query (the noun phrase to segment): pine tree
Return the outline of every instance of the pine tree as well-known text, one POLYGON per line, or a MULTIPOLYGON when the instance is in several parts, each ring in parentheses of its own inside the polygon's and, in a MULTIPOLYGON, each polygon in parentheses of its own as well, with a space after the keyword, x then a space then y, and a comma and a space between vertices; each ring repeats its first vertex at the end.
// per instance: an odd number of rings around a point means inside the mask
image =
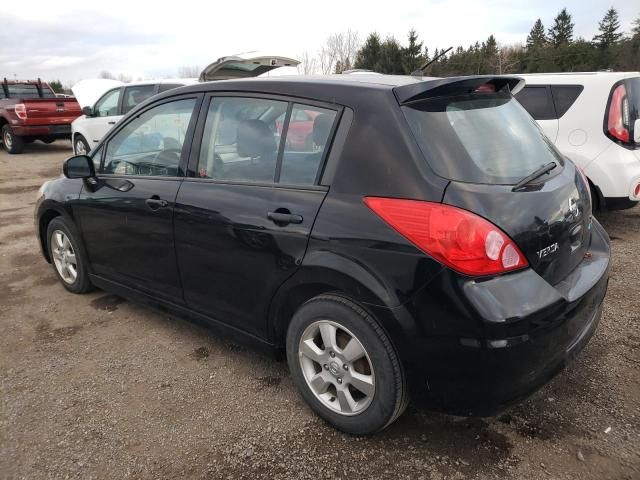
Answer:
POLYGON ((422 66, 424 60, 421 54, 423 42, 418 42, 418 36, 415 30, 411 29, 409 32, 408 37, 409 42, 408 47, 402 49, 403 57, 404 71, 407 75, 412 73, 422 66))
POLYGON ((556 48, 566 43, 571 43, 573 36, 574 23, 572 23, 572 17, 564 7, 555 18, 553 27, 548 32, 552 44, 556 48))
POLYGON ((531 30, 528 36, 526 41, 526 45, 528 49, 544 47, 547 44, 548 40, 546 35, 544 26, 540 18, 538 18, 531 30))
POLYGON ((622 33, 618 31, 620 27, 618 13, 612 6, 607 12, 604 17, 599 23, 599 34, 595 35, 592 42, 599 44, 602 47, 609 47, 619 41, 622 37, 622 33))
POLYGON ((634 26, 632 30, 633 37, 640 36, 640 17, 637 18, 637 19, 633 21, 633 24, 634 26))
POLYGON ((361 69, 367 69, 375 71, 378 71, 380 59, 381 59, 381 51, 382 47, 379 35, 375 32, 372 32, 367 38, 364 44, 357 53, 354 68, 361 69))

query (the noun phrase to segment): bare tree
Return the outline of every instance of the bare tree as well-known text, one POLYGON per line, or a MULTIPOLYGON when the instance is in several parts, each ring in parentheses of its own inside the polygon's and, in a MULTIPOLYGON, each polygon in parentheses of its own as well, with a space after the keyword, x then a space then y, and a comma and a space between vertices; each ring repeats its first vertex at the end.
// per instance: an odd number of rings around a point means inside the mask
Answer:
POLYGON ((316 73, 317 65, 317 60, 314 55, 307 51, 297 57, 301 61, 297 67, 298 73, 302 75, 312 75, 316 73))
POLYGON ((328 37, 325 48, 329 51, 329 57, 333 59, 332 68, 336 64, 335 73, 341 73, 346 70, 351 69, 355 61, 356 56, 361 44, 358 33, 350 29, 345 32, 335 33, 328 37))
POLYGON ((103 79, 115 79, 116 77, 110 72, 106 70, 102 70, 98 76, 98 78, 103 79))
POLYGON ((129 83, 132 81, 132 77, 123 73, 119 73, 116 79, 124 83, 129 83))
POLYGON ((333 73, 333 68, 336 61, 335 55, 330 49, 326 47, 322 47, 318 54, 318 60, 320 71, 323 75, 327 75, 333 73))
POLYGON ((202 70, 199 65, 186 65, 179 67, 178 72, 178 77, 183 78, 198 78, 202 70))
POLYGON ((520 45, 513 45, 511 46, 501 46, 498 50, 495 60, 494 71, 498 74, 504 74, 511 73, 520 69, 519 65, 524 51, 524 47, 520 45))

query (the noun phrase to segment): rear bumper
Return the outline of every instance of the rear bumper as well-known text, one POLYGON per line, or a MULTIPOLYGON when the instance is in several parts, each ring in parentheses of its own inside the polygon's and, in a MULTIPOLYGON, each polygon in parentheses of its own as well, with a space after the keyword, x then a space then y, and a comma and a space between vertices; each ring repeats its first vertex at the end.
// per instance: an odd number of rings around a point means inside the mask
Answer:
POLYGON ((491 415, 527 397, 546 383, 576 357, 594 333, 600 318, 609 275, 609 253, 608 238, 601 226, 594 221, 591 257, 585 260, 560 284, 551 286, 530 269, 480 282, 464 279, 447 270, 406 305, 390 310, 398 322, 415 325, 415 330, 398 341, 400 353, 406 366, 414 394, 425 398, 432 407, 451 413, 467 415, 491 415))
POLYGON ((22 126, 16 125, 12 126, 13 133, 18 136, 37 137, 47 137, 61 139, 71 139, 71 127, 70 123, 65 125, 52 125, 30 126, 22 126))

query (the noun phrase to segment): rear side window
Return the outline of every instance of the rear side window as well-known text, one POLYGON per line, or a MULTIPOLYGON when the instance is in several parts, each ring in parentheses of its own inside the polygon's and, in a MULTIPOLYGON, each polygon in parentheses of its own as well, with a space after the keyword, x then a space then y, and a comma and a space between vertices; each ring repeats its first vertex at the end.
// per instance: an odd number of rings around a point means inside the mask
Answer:
POLYGON ((546 86, 525 86, 516 96, 516 98, 532 117, 537 120, 548 120, 557 118, 552 99, 549 90, 546 86))
POLYGON ((569 109, 574 103, 582 92, 584 87, 580 85, 555 85, 550 87, 558 118, 561 118, 569 109))
POLYGON ((139 86, 135 86, 124 88, 123 114, 125 114, 136 106, 149 98, 155 94, 156 85, 143 85, 139 86))
POLYGON ((513 184, 543 165, 553 161, 564 166, 563 160, 553 145, 544 135, 536 123, 512 96, 498 94, 440 97, 416 102, 402 108, 420 147, 430 165, 439 176, 456 181, 489 184, 513 184))
POLYGON ((211 100, 206 119, 199 159, 197 177, 234 182, 263 183, 277 183, 293 185, 314 185, 330 140, 337 115, 337 111, 314 106, 261 98, 219 97, 211 100))
POLYGON ((311 186, 315 183, 316 177, 329 140, 336 116, 336 111, 294 103, 289 123, 287 128, 285 146, 280 173, 279 183, 311 186))
POLYGON ((288 106, 287 102, 259 98, 222 97, 212 99, 207 114, 199 160, 198 177, 232 181, 268 183, 274 182, 277 158, 280 144, 280 134, 276 120, 286 112, 288 106))

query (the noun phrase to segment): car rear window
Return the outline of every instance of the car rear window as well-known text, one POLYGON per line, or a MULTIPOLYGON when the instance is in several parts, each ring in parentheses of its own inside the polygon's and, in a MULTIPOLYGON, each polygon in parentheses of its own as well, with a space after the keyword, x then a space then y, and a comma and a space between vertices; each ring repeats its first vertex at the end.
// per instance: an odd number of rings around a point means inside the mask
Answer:
POLYGON ((479 94, 451 97, 442 97, 418 101, 402 107, 411 129, 422 151, 433 170, 442 177, 461 182, 492 184, 514 184, 541 166, 553 161, 564 166, 562 158, 553 145, 544 135, 537 124, 511 95, 501 94, 479 94))
POLYGON ((33 98, 55 98, 55 94, 45 85, 42 86, 42 97, 35 84, 9 84, 6 86, 9 94, 9 98, 22 98, 26 99, 33 98))

